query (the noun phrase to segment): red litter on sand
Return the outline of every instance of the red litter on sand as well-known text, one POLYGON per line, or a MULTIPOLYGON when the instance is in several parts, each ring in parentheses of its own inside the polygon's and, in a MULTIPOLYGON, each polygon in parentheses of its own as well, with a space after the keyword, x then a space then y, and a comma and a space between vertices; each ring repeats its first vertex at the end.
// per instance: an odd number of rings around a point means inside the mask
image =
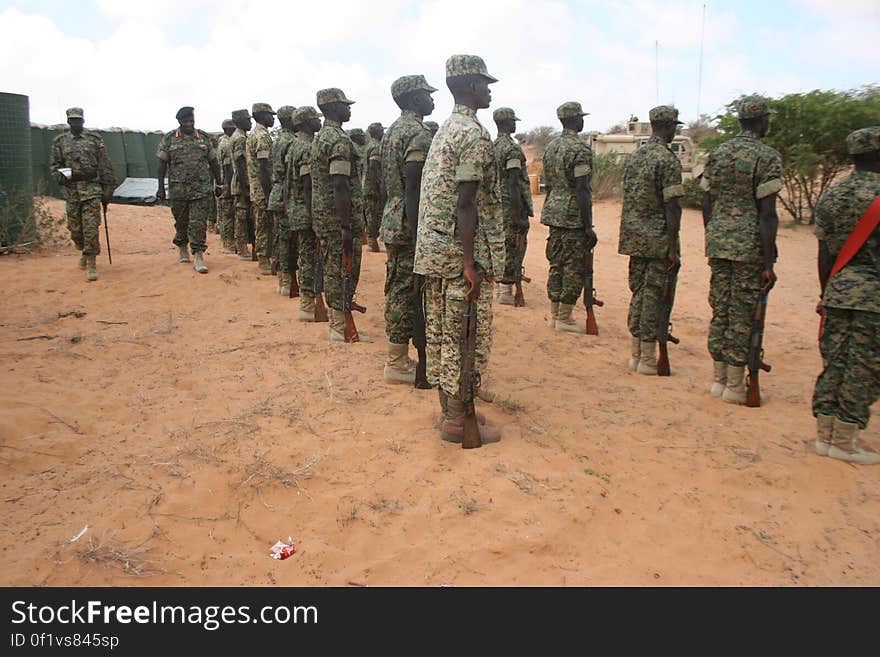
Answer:
POLYGON ((270 556, 275 559, 282 560, 286 559, 295 554, 296 548, 291 537, 287 537, 289 542, 285 543, 279 540, 276 544, 272 546, 270 556))

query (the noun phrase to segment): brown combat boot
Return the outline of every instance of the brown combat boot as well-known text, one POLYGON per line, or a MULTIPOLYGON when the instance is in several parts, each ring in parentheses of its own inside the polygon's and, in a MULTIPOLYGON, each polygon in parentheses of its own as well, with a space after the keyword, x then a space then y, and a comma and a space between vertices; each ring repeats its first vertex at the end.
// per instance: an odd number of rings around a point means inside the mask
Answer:
POLYGON ((640 341, 640 355, 636 371, 640 374, 647 375, 657 375, 657 360, 656 351, 657 345, 655 341, 640 341))
POLYGON ((95 255, 86 256, 86 280, 91 282, 92 281, 96 281, 98 278, 96 267, 96 259, 95 255))
POLYGON ((555 330, 566 332, 572 332, 582 334, 586 334, 586 327, 571 316, 574 309, 574 304, 566 304, 560 303, 556 320, 554 326, 555 330))
POLYGON ((551 328, 555 328, 555 323, 558 315, 559 309, 559 302, 551 301, 550 319, 548 323, 551 328))
POLYGON ((198 252, 194 254, 194 268, 196 272, 203 274, 208 272, 208 268, 204 261, 202 252, 198 252))
POLYGON ((179 255, 178 260, 179 263, 189 263, 190 260, 186 245, 179 245, 178 248, 179 255))
POLYGON ((828 456, 829 450, 832 445, 832 439, 834 420, 834 416, 821 414, 817 414, 816 418, 817 422, 817 439, 815 443, 815 450, 817 455, 824 456, 828 456))
POLYGON ((289 297, 292 277, 289 272, 278 271, 278 286, 277 290, 278 294, 284 297, 289 297))
POLYGON ((710 390, 711 396, 716 397, 722 396, 727 383, 727 366, 725 362, 721 361, 714 361, 713 366, 714 370, 713 375, 713 383, 710 390))
POLYGON ((512 284, 507 284, 501 283, 499 287, 498 300, 499 304, 506 305, 514 305, 514 301, 513 288, 512 284))
POLYGON ((250 261, 252 258, 250 250, 247 242, 239 242, 236 246, 237 256, 239 260, 245 260, 250 261))
POLYGON ((726 402, 741 405, 745 405, 747 397, 747 393, 744 380, 745 370, 745 366, 736 366, 728 364, 726 370, 727 381, 726 386, 722 394, 722 399, 726 402))
POLYGON ((315 302, 314 297, 311 297, 301 291, 300 302, 300 307, 298 313, 298 320, 305 322, 315 322, 314 312, 315 314, 315 302))
MULTIPOLYGON (((441 438, 445 441, 460 444, 463 440, 464 429, 465 405, 459 400, 452 397, 447 397, 446 418, 441 426, 441 438)), ((487 424, 480 424, 477 417, 478 428, 482 444, 498 442, 501 438, 501 432, 497 427, 487 424)))
POLYGON ((399 344, 388 342, 387 347, 387 356, 383 374, 384 381, 387 383, 401 383, 413 385, 415 376, 415 372, 407 366, 409 343, 399 344))
POLYGON ((345 316, 343 312, 328 307, 329 323, 329 339, 333 341, 345 342, 344 332, 345 334, 345 316))
POLYGON ((269 258, 265 256, 259 256, 258 261, 259 275, 265 275, 270 276, 272 275, 271 264, 269 258))
POLYGON ((381 250, 376 237, 368 237, 367 243, 368 247, 371 252, 381 252, 381 250))
POLYGON ((628 367, 629 371, 636 372, 638 367, 639 361, 641 357, 641 341, 639 337, 631 336, 631 353, 628 362, 628 367))
POLYGON ((828 452, 829 457, 851 463, 867 465, 880 464, 880 454, 864 450, 859 446, 857 436, 859 429, 858 424, 845 422, 835 417, 833 421, 833 427, 831 439, 832 443, 828 452))

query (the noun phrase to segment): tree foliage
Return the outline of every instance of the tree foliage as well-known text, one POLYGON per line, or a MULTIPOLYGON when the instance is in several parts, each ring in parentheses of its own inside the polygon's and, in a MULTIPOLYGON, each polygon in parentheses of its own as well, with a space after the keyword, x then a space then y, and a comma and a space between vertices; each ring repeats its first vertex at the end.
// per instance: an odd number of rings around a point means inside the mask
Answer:
MULTIPOLYGON (((770 130, 764 141, 782 155, 784 192, 780 196, 780 201, 797 223, 812 223, 814 208, 820 197, 841 174, 849 168, 851 161, 846 151, 845 138, 851 131, 861 128, 880 124, 880 87, 870 86, 858 90, 848 91, 833 91, 815 90, 807 93, 791 94, 769 101, 776 113, 772 116, 770 130)), ((739 124, 735 111, 739 98, 726 105, 724 113, 717 117, 717 136, 706 136, 700 146, 710 150, 739 133, 739 124)))
POLYGON ((535 155, 535 159, 541 159, 547 146, 552 139, 561 133, 552 127, 548 126, 539 126, 524 133, 525 144, 531 148, 535 155))

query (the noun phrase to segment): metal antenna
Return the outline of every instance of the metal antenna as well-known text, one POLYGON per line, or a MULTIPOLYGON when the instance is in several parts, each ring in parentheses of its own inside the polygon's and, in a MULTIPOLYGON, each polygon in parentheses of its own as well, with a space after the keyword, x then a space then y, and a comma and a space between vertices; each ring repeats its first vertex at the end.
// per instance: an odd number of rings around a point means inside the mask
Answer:
POLYGON ((698 82, 697 105, 696 119, 699 120, 701 115, 700 113, 702 76, 703 60, 704 37, 705 29, 706 5, 704 2, 702 10, 702 21, 700 47, 699 65, 698 82))

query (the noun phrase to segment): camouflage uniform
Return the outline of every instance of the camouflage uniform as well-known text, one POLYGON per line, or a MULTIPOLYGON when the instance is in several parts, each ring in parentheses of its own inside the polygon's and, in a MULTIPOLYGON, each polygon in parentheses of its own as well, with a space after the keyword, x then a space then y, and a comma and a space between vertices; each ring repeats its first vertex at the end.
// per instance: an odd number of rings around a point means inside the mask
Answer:
MULTIPOLYGON (((366 163, 365 155, 367 147, 359 144, 352 140, 352 155, 351 180, 352 216, 357 218, 361 225, 365 227, 365 212, 363 188, 363 179, 366 163)), ((349 137, 356 135, 364 136, 363 130, 355 128, 349 132, 349 137)), ((361 237, 364 231, 362 229, 361 237)))
MULTIPOLYGON (((351 139, 338 122, 325 119, 323 127, 315 136, 310 149, 309 166, 312 188, 312 212, 313 228, 320 242, 324 276, 324 288, 328 307, 336 311, 342 311, 343 295, 342 237, 340 219, 336 216, 333 186, 333 175, 342 175, 352 177, 354 156, 351 139)), ((360 270, 361 254, 362 221, 354 211, 354 183, 351 182, 352 198, 351 229, 353 237, 353 264, 351 294, 355 291, 360 270)), ((326 99, 336 96, 325 92, 338 90, 322 90, 318 95, 318 105, 334 101, 326 99)))
MULTIPOLYGON (((100 253, 99 229, 101 220, 101 207, 102 195, 115 189, 115 180, 111 163, 105 149, 103 139, 97 134, 84 129, 78 137, 69 131, 57 136, 52 144, 50 169, 54 180, 65 190, 67 226, 75 246, 86 256, 94 256, 100 253), (57 170, 68 166, 73 172, 86 176, 88 180, 70 182, 57 170)), ((72 107, 67 113, 68 117, 77 116, 82 118, 82 111, 72 107)))
POLYGON ((424 124, 430 131, 432 140, 436 134, 439 129, 439 125, 433 121, 425 121, 424 124))
MULTIPOLYGON (((492 281, 504 273, 504 231, 496 192, 494 151, 489 133, 478 120, 474 110, 464 105, 455 105, 452 115, 440 128, 428 153, 422 176, 420 209, 413 272, 426 276, 424 290, 427 348, 427 379, 433 385, 438 385, 449 398, 460 399, 460 375, 461 355, 459 342, 468 284, 463 275, 464 261, 461 240, 457 233, 457 206, 460 182, 478 182, 477 201, 478 212, 474 238, 474 262, 483 279, 476 305, 477 323, 475 366, 478 388, 488 366, 492 333, 492 281)), ((447 77, 451 65, 447 61, 447 77)))
MULTIPOLYGON (((273 213, 274 220, 272 240, 274 247, 273 256, 276 260, 277 268, 279 272, 287 272, 289 268, 286 256, 292 236, 287 214, 284 207, 284 186, 287 178, 286 159, 289 149, 295 138, 294 130, 282 127, 275 136, 272 146, 271 158, 272 162, 272 187, 266 209, 273 213)), ((295 108, 288 106, 281 106, 276 114, 280 118, 284 117, 292 117, 295 108)))
MULTIPOLYGON (((234 206, 234 225, 233 236, 234 242, 240 256, 245 255, 250 238, 248 224, 252 217, 250 203, 250 190, 247 175, 240 181, 236 165, 240 158, 246 158, 246 152, 247 132, 237 127, 227 142, 233 170, 232 180, 230 185, 234 206), (243 182, 244 194, 240 193, 243 182)), ((234 119, 241 112, 243 118, 250 116, 247 110, 236 110, 233 114, 234 119)))
MULTIPOLYGON (((528 224, 520 226, 514 216, 507 184, 509 171, 516 168, 519 172, 520 193, 526 219, 534 214, 529 180, 526 165, 526 159, 521 147, 509 134, 500 133, 494 142, 497 184, 497 193, 500 200, 505 234, 505 267, 501 283, 511 284, 520 280, 527 243, 528 224)), ((504 107, 494 113, 495 119, 515 118, 511 109, 509 118, 503 111, 504 107)))
MULTIPOLYGON (((631 334, 645 342, 656 341, 657 322, 665 275, 668 266, 669 240, 665 215, 666 202, 684 195, 680 161, 661 138, 655 136, 628 156, 625 163, 623 182, 623 202, 618 253, 630 256, 629 269, 629 287, 632 294, 627 325, 631 334)), ((651 120, 663 120, 664 116, 656 118, 653 109, 651 120)))
MULTIPOLYGON (((315 269, 318 257, 316 240, 304 195, 303 176, 310 175, 309 162, 313 135, 306 131, 296 131, 294 139, 291 143, 286 155, 287 189, 287 221, 293 236, 297 241, 299 282, 301 297, 312 299, 315 295, 315 269)), ((299 117, 306 116, 306 111, 311 110, 317 117, 317 113, 311 108, 300 108, 294 115, 297 126, 301 122, 299 117)), ((287 262, 283 259, 279 264, 287 268, 287 262)))
MULTIPOLYGON (((817 380, 813 396, 813 413, 832 416, 863 429, 868 425, 870 406, 880 397, 880 237, 876 229, 849 263, 827 283, 822 302, 826 310, 825 326, 820 341, 823 369, 817 380)), ((874 199, 880 196, 880 174, 866 171, 854 171, 850 176, 824 193, 815 208, 815 229, 818 239, 825 243, 832 258, 836 258, 847 238, 874 199)), ((847 142, 851 154, 880 150, 880 127, 853 132, 847 142), (856 139, 863 135, 864 144, 856 139)))
POLYGON ((382 209, 379 204, 380 200, 376 189, 368 186, 367 176, 372 162, 378 162, 380 169, 380 178, 382 174, 381 155, 384 139, 376 140, 371 137, 364 153, 364 172, 362 182, 364 193, 364 211, 366 222, 365 228, 368 238, 378 238, 382 216, 382 209))
MULTIPOLYGON (((230 186, 225 184, 224 180, 223 192, 218 201, 219 224, 221 239, 224 245, 232 246, 234 242, 234 223, 235 211, 230 186)), ((223 176, 227 166, 232 166, 231 152, 229 146, 230 137, 224 133, 219 137, 217 152, 218 162, 221 169, 221 176, 223 176)))
POLYGON ((167 163, 171 208, 175 221, 175 236, 172 242, 179 247, 184 247, 189 243, 193 254, 204 252, 206 248, 206 228, 213 211, 213 176, 210 163, 218 160, 209 135, 197 128, 191 137, 179 129, 165 134, 158 147, 157 158, 167 163))
MULTIPOLYGON (((381 143, 382 176, 385 188, 386 200, 381 222, 381 240, 386 246, 387 256, 385 286, 385 330, 389 342, 396 344, 407 344, 412 337, 413 329, 413 262, 415 254, 415 236, 410 229, 406 215, 405 181, 406 163, 411 162, 424 162, 431 144, 431 135, 422 122, 422 117, 409 110, 403 110, 400 117, 388 128, 381 143)), ((413 89, 419 88, 432 89, 421 76, 408 76, 401 79, 403 84, 409 83, 413 89)), ((392 88, 392 94, 402 95, 413 90, 408 88, 392 88)))
MULTIPOLYGON (((551 227, 546 249, 546 256, 550 264, 547 288, 550 301, 570 305, 575 305, 584 287, 586 243, 585 230, 577 203, 575 178, 586 176, 589 187, 592 173, 592 151, 585 141, 573 130, 565 128, 560 136, 555 138, 548 144, 543 158, 547 197, 542 210, 541 223, 551 227)), ((570 103, 566 103, 557 110, 557 115, 570 103)))
MULTIPOLYGON (((269 239, 268 232, 268 199, 260 181, 260 160, 269 160, 272 153, 272 140, 267 128, 255 120, 253 129, 247 137, 246 146, 246 160, 252 210, 254 219, 256 248, 258 258, 262 261, 268 258, 269 239)), ((262 111, 272 111, 268 104, 260 103, 255 103, 252 109, 252 114, 262 111)))
POLYGON ((708 340, 709 351, 716 363, 723 362, 733 366, 744 366, 747 361, 752 321, 762 285, 763 260, 758 211, 758 201, 781 191, 782 158, 776 150, 762 143, 756 135, 744 132, 713 150, 706 162, 701 187, 712 196, 712 212, 706 227, 705 246, 711 269, 709 301, 713 311, 708 340))

